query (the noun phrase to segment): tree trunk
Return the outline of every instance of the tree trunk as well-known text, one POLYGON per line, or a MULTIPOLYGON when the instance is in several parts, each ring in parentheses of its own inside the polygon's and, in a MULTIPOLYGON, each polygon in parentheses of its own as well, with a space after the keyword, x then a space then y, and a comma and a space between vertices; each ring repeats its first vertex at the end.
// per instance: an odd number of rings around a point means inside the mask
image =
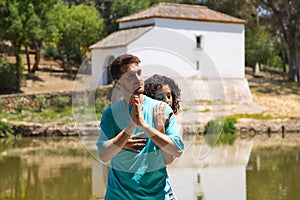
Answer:
POLYGON ((295 82, 297 82, 296 64, 296 56, 294 52, 292 51, 290 51, 289 54, 289 80, 295 82))
POLYGON ((259 71, 259 63, 257 62, 254 67, 253 73, 254 75, 259 73, 260 69, 259 71))
POLYGON ((31 68, 30 58, 28 50, 28 46, 26 44, 25 46, 25 50, 27 63, 28 70, 27 68, 28 74, 32 72, 31 71, 30 66, 31 68))
POLYGON ((287 58, 286 54, 284 50, 282 50, 280 54, 281 54, 282 64, 282 69, 285 74, 287 71, 286 66, 287 62, 287 58))
POLYGON ((41 56, 41 51, 38 43, 35 39, 33 42, 34 43, 35 51, 35 61, 32 69, 32 73, 36 73, 34 72, 36 71, 40 68, 38 68, 41 56))
POLYGON ((22 65, 20 54, 20 46, 19 48, 16 44, 16 46, 14 46, 14 55, 16 59, 16 63, 15 67, 16 73, 16 78, 15 76, 16 80, 15 87, 14 87, 16 91, 20 91, 21 87, 21 70, 22 68, 21 63, 22 65))
POLYGON ((297 55, 297 59, 296 62, 297 60, 296 66, 296 70, 297 82, 300 82, 300 57, 298 53, 298 50, 296 54, 297 55))

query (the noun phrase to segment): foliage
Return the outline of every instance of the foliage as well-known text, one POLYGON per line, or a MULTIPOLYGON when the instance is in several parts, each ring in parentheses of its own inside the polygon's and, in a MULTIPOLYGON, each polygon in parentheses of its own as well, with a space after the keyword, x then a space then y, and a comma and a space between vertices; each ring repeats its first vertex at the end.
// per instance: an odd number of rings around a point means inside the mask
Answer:
POLYGON ((205 124, 205 133, 208 134, 207 137, 207 143, 212 146, 215 145, 227 144, 232 145, 236 139, 236 126, 235 128, 236 119, 232 118, 225 118, 224 122, 223 122, 220 120, 211 120, 205 124), (219 134, 220 132, 220 136, 219 134))
POLYGON ((104 25, 103 20, 98 12, 94 6, 81 5, 73 6, 69 7, 64 5, 56 9, 55 14, 52 15, 52 18, 58 29, 60 36, 56 43, 49 42, 43 44, 46 48, 45 55, 61 60, 65 66, 63 67, 67 68, 67 64, 79 65, 87 57, 89 50, 89 46, 97 41, 102 38, 102 33, 104 29, 104 25))
POLYGON ((109 99, 108 101, 107 98, 103 97, 99 98, 98 97, 95 101, 95 109, 97 114, 101 113, 102 114, 104 110, 110 103, 109 99))
POLYGON ((261 10, 260 14, 261 24, 265 25, 268 29, 271 32, 279 38, 281 50, 283 55, 287 55, 287 59, 289 64, 289 81, 296 81, 300 82, 300 61, 298 58, 299 54, 300 40, 300 31, 299 27, 300 21, 300 1, 296 0, 291 0, 287 1, 283 0, 253 0, 254 3, 260 6, 261 10))
POLYGON ((10 64, 1 54, 0 56, 0 89, 1 93, 10 93, 14 91, 19 91, 20 87, 19 89, 17 82, 19 81, 17 76, 19 75, 16 72, 16 65, 10 64))
POLYGON ((229 0, 222 0, 224 1, 216 0, 198 0, 197 2, 205 5, 209 8, 233 16, 244 19, 248 21, 248 24, 252 25, 253 21, 253 15, 254 17, 256 13, 256 9, 255 6, 250 2, 252 1, 229 0))
POLYGON ((5 109, 5 105, 7 104, 7 100, 5 99, 0 98, 0 110, 5 109))
POLYGON ((19 113, 21 113, 26 107, 29 102, 29 100, 27 98, 23 97, 22 97, 18 99, 17 100, 15 104, 15 110, 19 113))
POLYGON ((5 137, 14 135, 13 134, 13 132, 10 126, 6 123, 2 121, 0 121, 0 137, 5 137))
POLYGON ((95 0, 95 6, 101 14, 103 16, 105 25, 105 35, 107 35, 117 30, 118 30, 118 26, 117 19, 121 18, 128 15, 132 14, 145 9, 155 4, 162 2, 183 3, 196 3, 196 0, 142 0, 144 1, 138 0, 125 0, 127 1, 121 0, 95 0))
MULTIPOLYGON (((33 48, 35 52, 35 61, 34 66, 37 68, 40 58, 40 45, 43 40, 52 40, 52 38, 55 38, 55 31, 50 31, 53 26, 49 26, 47 14, 53 12, 52 8, 58 3, 62 1, 60 0, 39 1, 33 0, 20 1, 14 0, 2 0, 0 3, 0 39, 8 41, 12 44, 13 51, 16 58, 16 65, 17 67, 16 72, 19 79, 16 84, 20 89, 21 78, 18 74, 22 72, 23 64, 20 59, 20 56, 22 48, 25 47, 26 54, 28 54, 28 47, 33 48)), ((30 71, 30 65, 28 62, 28 71, 30 71)))
POLYGON ((59 108, 63 108, 69 105, 70 101, 69 97, 62 96, 58 96, 57 98, 56 96, 55 102, 55 106, 59 108))
POLYGON ((246 51, 246 65, 254 67, 256 63, 263 64, 270 66, 282 66, 282 62, 278 59, 279 52, 274 37, 263 27, 258 27, 257 29, 253 30, 246 30, 245 53, 246 51))
POLYGON ((49 104, 49 100, 43 95, 39 95, 37 96, 36 97, 36 109, 39 113, 40 112, 46 109, 47 107, 48 109, 49 104))
POLYGON ((36 70, 41 56, 41 52, 54 58, 62 60, 64 65, 69 64, 78 66, 81 62, 88 54, 90 45, 102 38, 102 34, 104 27, 102 18, 95 7, 86 5, 66 6, 62 0, 50 0, 46 1, 28 0, 24 1, 10 0, 0 0, 0 40, 10 41, 16 60, 16 67, 14 70, 18 79, 15 84, 16 88, 20 89, 22 75, 21 77, 22 68, 24 68, 20 55, 25 47, 25 54, 32 50, 35 52, 35 57, 34 70, 30 70, 30 64, 28 64, 28 71, 33 72, 36 70))

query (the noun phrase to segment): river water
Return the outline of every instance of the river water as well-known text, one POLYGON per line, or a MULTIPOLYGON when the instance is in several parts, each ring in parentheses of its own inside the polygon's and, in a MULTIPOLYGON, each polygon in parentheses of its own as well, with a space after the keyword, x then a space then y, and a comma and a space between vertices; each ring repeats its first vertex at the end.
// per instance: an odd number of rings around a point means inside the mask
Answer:
MULTIPOLYGON (((289 147, 275 146, 264 148, 252 148, 251 143, 242 141, 231 147, 214 148, 209 154, 200 158, 198 144, 191 144, 184 155, 167 168, 173 189, 179 200, 228 200, 300 200, 300 144, 289 147)), ((105 189, 105 182, 107 169, 86 150, 79 139, 75 137, 65 138, 34 138, 4 139, 0 140, 0 199, 19 200, 23 199, 32 200, 85 200, 102 199, 105 189)))

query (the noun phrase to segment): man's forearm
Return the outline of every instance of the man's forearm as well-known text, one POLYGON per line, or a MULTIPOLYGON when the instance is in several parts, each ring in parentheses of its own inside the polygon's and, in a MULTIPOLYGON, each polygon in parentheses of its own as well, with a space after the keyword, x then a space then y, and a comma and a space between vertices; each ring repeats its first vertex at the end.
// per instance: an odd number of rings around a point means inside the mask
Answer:
POLYGON ((175 157, 179 157, 182 153, 182 152, 168 135, 165 134, 150 126, 145 126, 140 128, 151 138, 153 142, 159 146, 163 151, 175 157))
POLYGON ((135 127, 129 126, 123 130, 113 138, 109 140, 108 141, 104 146, 101 151, 99 156, 101 161, 106 162, 107 162, 113 157, 120 152, 130 137, 132 132, 134 131, 135 127))

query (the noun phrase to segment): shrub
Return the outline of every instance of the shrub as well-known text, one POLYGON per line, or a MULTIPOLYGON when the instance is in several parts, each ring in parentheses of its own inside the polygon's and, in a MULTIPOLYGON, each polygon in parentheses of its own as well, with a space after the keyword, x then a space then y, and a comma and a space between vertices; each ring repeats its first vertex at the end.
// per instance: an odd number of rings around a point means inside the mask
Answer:
POLYGON ((210 120, 205 126, 205 133, 213 134, 212 135, 212 137, 208 137, 207 141, 210 146, 211 144, 211 146, 215 144, 217 145, 226 144, 232 145, 236 139, 236 129, 235 125, 236 121, 234 118, 226 118, 223 122, 219 120, 210 120), (220 135, 218 134, 221 133, 220 135))
POLYGON ((59 108, 63 108, 69 105, 69 97, 63 96, 58 96, 60 97, 56 97, 55 102, 55 106, 59 108))
POLYGON ((19 80, 17 76, 17 66, 9 63, 1 54, 0 57, 0 87, 1 93, 10 93, 15 91, 19 91, 19 86, 18 82, 19 80))
POLYGON ((7 100, 3 99, 0 99, 0 110, 6 109, 5 108, 6 103, 7 105, 7 100))
POLYGON ((13 131, 12 130, 8 124, 2 121, 0 121, 0 137, 12 136, 13 135, 13 131))
POLYGON ((38 112, 40 112, 47 108, 49 105, 49 100, 43 95, 39 95, 37 96, 36 97, 36 102, 37 106, 36 108, 38 112))
POLYGON ((110 103, 111 102, 104 97, 100 97, 102 98, 97 98, 95 101, 95 107, 96 113, 100 113, 102 114, 105 109, 110 103))
POLYGON ((15 110, 19 113, 20 113, 25 109, 29 102, 30 101, 26 98, 22 97, 18 99, 17 100, 15 104, 15 110))

